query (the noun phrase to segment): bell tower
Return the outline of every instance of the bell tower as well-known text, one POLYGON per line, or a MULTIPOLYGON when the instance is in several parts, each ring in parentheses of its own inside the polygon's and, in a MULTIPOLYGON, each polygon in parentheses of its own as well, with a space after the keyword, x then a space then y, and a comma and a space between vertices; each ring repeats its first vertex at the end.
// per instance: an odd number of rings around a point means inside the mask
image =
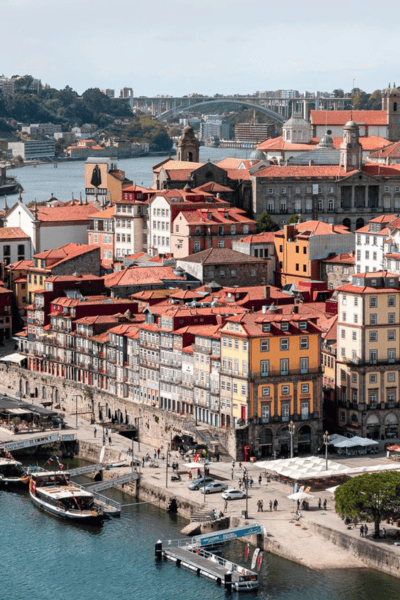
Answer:
POLYGON ((177 148, 177 161, 199 162, 199 141, 196 137, 192 128, 188 125, 184 127, 183 132, 178 141, 177 148))
POLYGON ((400 90, 393 83, 393 88, 389 87, 382 92, 382 110, 386 111, 388 127, 388 139, 392 141, 400 141, 400 90))
POLYGON ((359 141, 359 126, 353 121, 349 121, 344 125, 343 132, 343 141, 340 147, 340 160, 339 164, 347 171, 358 170, 362 169, 362 147, 359 141))

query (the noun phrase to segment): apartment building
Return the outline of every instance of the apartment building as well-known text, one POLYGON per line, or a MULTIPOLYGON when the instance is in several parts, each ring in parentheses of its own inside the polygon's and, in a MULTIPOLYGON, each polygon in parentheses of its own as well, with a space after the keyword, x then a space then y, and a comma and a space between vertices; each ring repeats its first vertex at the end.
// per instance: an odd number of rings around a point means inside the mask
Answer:
POLYGON ((288 454, 290 447, 288 424, 292 419, 295 424, 294 451, 316 451, 322 429, 322 411, 321 400, 322 382, 320 340, 321 333, 316 324, 316 318, 298 314, 281 314, 278 308, 272 308, 260 314, 254 313, 228 317, 221 330, 221 399, 229 397, 232 403, 232 416, 236 425, 252 422, 249 440, 255 450, 262 456, 270 456, 276 453, 288 454))
POLYGON ((112 268, 114 260, 115 236, 114 228, 115 224, 115 206, 111 206, 90 216, 88 228, 88 245, 100 245, 100 256, 103 269, 108 270, 112 268))
POLYGON ((400 416, 398 395, 400 364, 400 289, 399 276, 385 271, 371 272, 353 275, 352 283, 338 288, 338 299, 336 389, 337 418, 339 425, 349 432, 379 440, 398 438, 400 416))

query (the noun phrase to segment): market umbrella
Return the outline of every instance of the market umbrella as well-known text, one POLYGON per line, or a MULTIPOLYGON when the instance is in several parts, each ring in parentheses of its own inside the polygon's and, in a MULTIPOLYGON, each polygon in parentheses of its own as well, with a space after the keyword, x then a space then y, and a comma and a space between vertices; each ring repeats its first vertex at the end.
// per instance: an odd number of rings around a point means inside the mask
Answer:
POLYGON ((287 498, 294 500, 297 500, 310 499, 315 497, 311 495, 306 493, 307 492, 300 492, 300 491, 287 496, 287 498))

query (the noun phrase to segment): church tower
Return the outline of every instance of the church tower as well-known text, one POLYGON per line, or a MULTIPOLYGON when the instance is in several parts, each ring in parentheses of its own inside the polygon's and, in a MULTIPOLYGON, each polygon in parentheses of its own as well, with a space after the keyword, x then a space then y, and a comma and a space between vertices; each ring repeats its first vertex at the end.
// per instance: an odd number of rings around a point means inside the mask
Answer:
POLYGON ((339 164, 347 171, 360 170, 362 167, 362 147, 359 141, 359 126, 353 121, 349 121, 344 125, 343 132, 343 141, 340 147, 340 160, 339 164))
POLYGON ((199 162, 199 141, 196 137, 192 128, 188 125, 184 127, 183 132, 178 141, 177 148, 177 161, 199 162))
POLYGON ((400 91, 394 84, 393 88, 388 88, 383 91, 382 96, 382 110, 386 111, 388 127, 388 139, 392 141, 400 141, 400 91))

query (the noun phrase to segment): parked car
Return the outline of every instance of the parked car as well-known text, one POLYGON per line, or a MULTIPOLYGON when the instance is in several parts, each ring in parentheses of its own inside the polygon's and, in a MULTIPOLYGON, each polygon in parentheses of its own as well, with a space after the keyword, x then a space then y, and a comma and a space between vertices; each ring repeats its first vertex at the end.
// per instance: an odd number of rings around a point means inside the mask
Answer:
POLYGON ((215 481, 212 477, 208 477, 204 478, 205 477, 201 477, 188 484, 188 486, 187 486, 189 490, 199 490, 202 486, 206 485, 215 481))
POLYGON ((236 489, 230 489, 225 491, 221 494, 223 499, 228 500, 242 499, 246 497, 246 493, 247 492, 236 489))
POLYGON ((221 482, 212 482, 214 483, 210 483, 203 487, 201 487, 199 491, 206 494, 221 492, 225 491, 227 489, 227 485, 221 482))

